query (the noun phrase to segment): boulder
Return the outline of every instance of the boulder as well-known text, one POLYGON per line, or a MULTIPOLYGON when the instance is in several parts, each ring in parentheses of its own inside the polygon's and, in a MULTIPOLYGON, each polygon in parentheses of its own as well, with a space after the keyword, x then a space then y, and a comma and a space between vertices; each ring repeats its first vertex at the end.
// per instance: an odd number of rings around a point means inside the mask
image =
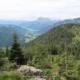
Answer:
POLYGON ((16 70, 19 72, 25 75, 29 75, 32 76, 30 75, 35 76, 42 76, 43 73, 42 70, 36 68, 31 66, 23 65, 21 66, 16 70))

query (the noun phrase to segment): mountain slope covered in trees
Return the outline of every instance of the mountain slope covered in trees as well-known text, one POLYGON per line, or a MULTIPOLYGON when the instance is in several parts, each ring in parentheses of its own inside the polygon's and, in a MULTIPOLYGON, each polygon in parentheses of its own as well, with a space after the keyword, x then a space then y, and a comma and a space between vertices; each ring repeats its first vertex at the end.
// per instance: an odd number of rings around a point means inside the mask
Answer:
MULTIPOLYGON (((36 80, 33 78, 38 76, 44 78, 45 80, 49 77, 55 80, 62 80, 60 79, 67 80, 80 80, 80 25, 78 24, 74 24, 70 23, 68 24, 63 24, 55 27, 50 30, 37 38, 32 41, 28 43, 27 44, 26 42, 24 47, 20 46, 21 42, 19 43, 20 38, 18 41, 19 35, 19 34, 14 33, 14 35, 12 35, 13 39, 12 40, 8 39, 12 42, 12 46, 8 48, 9 47, 4 48, 0 48, 0 72, 1 70, 0 79, 2 80, 2 79, 6 80, 11 79, 11 80, 13 79, 18 80, 16 79, 24 80, 24 78, 27 79, 30 77, 29 79, 36 80), (35 73, 34 73, 30 71, 30 67, 29 68, 28 73, 27 70, 26 72, 27 68, 21 69, 21 72, 18 72, 20 66, 30 66, 37 68, 38 69, 43 73, 39 74, 35 72, 35 70, 33 70, 35 73)), ((10 30, 10 34, 13 31, 17 31, 18 33, 18 29, 15 30, 13 26, 12 28, 9 29, 13 29, 12 31, 10 30)), ((7 27, 3 27, 5 31, 3 32, 9 31, 8 29, 9 25, 6 30, 5 28, 7 27)), ((25 30, 22 30, 22 28, 20 33, 22 33, 25 30)), ((8 36, 7 32, 6 34, 5 32, 6 37, 8 36)))
POLYGON ((78 24, 68 23, 70 24, 63 24, 53 28, 53 29, 50 30, 46 33, 40 36, 36 39, 32 41, 31 42, 26 44, 24 49, 25 53, 25 57, 28 58, 29 61, 28 60, 28 64, 33 65, 37 67, 44 68, 46 69, 46 67, 51 68, 53 68, 50 70, 54 72, 54 74, 58 72, 61 75, 59 76, 64 76, 67 78, 63 80, 79 80, 80 78, 79 76, 80 74, 79 75, 80 69, 80 63, 79 65, 80 61, 80 25, 78 24), (28 57, 27 56, 28 54, 28 57))
POLYGON ((45 46, 45 47, 48 46, 48 47, 52 45, 54 46, 63 47, 65 44, 65 42, 67 47, 68 45, 73 44, 71 43, 75 41, 76 43, 77 39, 79 42, 80 35, 80 31, 79 33, 80 29, 80 25, 78 24, 63 24, 61 25, 60 25, 56 27, 55 27, 47 32, 48 33, 44 33, 44 34, 40 36, 36 39, 31 42, 30 43, 31 46, 40 45, 41 44, 45 46))

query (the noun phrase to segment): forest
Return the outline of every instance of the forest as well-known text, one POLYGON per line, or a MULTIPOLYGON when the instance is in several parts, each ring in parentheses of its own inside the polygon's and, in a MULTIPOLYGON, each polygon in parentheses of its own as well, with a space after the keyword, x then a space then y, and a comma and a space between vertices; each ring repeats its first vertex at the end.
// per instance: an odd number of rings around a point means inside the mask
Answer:
POLYGON ((0 80, 40 80, 38 79, 36 79, 36 77, 40 77, 40 79, 41 80, 80 80, 80 24, 68 23, 66 24, 62 24, 54 27, 45 33, 44 33, 35 39, 27 43, 24 43, 24 45, 20 45, 23 44, 18 40, 18 36, 14 31, 13 35, 12 46, 8 46, 2 47, 0 49, 0 80), (32 71, 24 72, 22 69, 22 72, 17 71, 20 70, 22 66, 26 66, 36 68, 35 71, 36 69, 35 75, 33 71, 31 72, 32 71))

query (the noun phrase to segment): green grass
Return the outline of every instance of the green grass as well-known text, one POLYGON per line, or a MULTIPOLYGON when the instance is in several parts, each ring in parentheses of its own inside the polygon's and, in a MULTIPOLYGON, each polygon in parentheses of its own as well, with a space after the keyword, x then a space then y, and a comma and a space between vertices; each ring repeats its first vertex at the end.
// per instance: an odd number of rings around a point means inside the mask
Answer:
POLYGON ((15 71, 1 71, 0 74, 0 80, 35 80, 34 77, 26 76, 23 75, 15 71))

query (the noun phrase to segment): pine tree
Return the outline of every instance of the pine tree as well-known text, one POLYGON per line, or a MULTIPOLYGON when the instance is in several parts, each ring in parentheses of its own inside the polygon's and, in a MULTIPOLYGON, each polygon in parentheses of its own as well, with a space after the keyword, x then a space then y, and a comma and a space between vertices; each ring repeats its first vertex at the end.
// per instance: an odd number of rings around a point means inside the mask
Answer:
POLYGON ((24 58, 20 45, 18 41, 18 38, 16 33, 14 33, 13 36, 13 42, 10 53, 10 61, 15 61, 17 65, 25 64, 24 63, 24 58))
POLYGON ((7 46, 5 50, 5 54, 8 58, 10 53, 8 46, 7 46))

